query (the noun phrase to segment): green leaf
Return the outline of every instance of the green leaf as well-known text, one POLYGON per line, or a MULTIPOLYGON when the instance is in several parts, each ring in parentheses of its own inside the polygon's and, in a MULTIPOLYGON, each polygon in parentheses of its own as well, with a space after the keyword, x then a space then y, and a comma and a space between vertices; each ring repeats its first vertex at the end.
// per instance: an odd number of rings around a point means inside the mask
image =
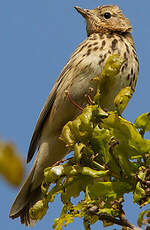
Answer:
POLYGON ((108 198, 117 199, 123 196, 124 193, 128 193, 132 191, 133 189, 132 185, 129 184, 125 182, 98 182, 100 181, 96 182, 96 180, 93 184, 89 184, 88 186, 88 190, 89 194, 91 197, 91 199, 99 199, 99 198, 103 199, 108 198))
POLYGON ((145 131, 143 132, 149 131, 150 129, 150 112, 146 112, 148 113, 145 113, 137 117, 134 124, 135 124, 136 127, 141 129, 145 131))
POLYGON ((134 202, 138 203, 136 204, 141 204, 141 201, 145 196, 146 195, 144 190, 141 186, 141 183, 139 182, 137 182, 135 191, 134 192, 134 202))
POLYGON ((107 60, 105 65, 101 74, 102 77, 115 77, 120 71, 120 69, 122 65, 125 61, 124 59, 119 56, 121 55, 115 54, 110 56, 109 56, 107 60))
POLYGON ((82 152, 83 148, 86 148, 86 145, 82 143, 76 143, 74 146, 74 156, 76 161, 80 161, 81 157, 82 157, 82 152))
MULTIPOLYGON (((119 72, 124 60, 120 59, 119 55, 111 55, 108 59, 101 75, 94 78, 97 82, 97 92, 94 98, 95 104, 85 107, 81 114, 72 121, 70 121, 63 127, 61 138, 69 149, 68 150, 74 151, 74 156, 63 163, 53 167, 50 167, 44 170, 44 180, 42 186, 43 202, 29 210, 35 219, 41 219, 47 209, 48 202, 53 202, 56 194, 60 194, 63 205, 62 211, 60 217, 56 219, 53 227, 57 230, 63 229, 62 227, 72 223, 75 217, 79 218, 83 217, 83 221, 85 229, 89 230, 91 225, 100 219, 97 215, 104 214, 121 220, 123 212, 122 202, 125 194, 131 192, 134 197, 134 201, 142 207, 150 203, 150 190, 149 186, 150 182, 150 141, 143 137, 144 132, 150 130, 149 113, 143 114, 137 118, 135 124, 133 124, 119 115, 123 111, 132 95, 132 91, 130 87, 123 88, 116 97, 114 103, 117 111, 103 111, 100 106, 103 98, 104 105, 107 100, 104 92, 111 90, 115 81, 115 77, 119 72), (84 195, 84 200, 80 201, 75 206, 73 198, 79 197, 81 191, 84 195), (96 213, 88 211, 90 207, 96 207, 96 213)), ((145 211, 139 218, 139 225, 142 224, 143 215, 150 215, 145 211)), ((113 221, 103 221, 104 226, 113 225, 113 221)))
POLYGON ((81 202, 80 202, 75 206, 74 206, 70 203, 64 205, 61 213, 60 217, 54 220, 54 223, 53 228, 56 230, 61 230, 63 226, 67 226, 68 224, 73 222, 73 220, 75 217, 82 218, 84 216, 85 212, 83 207, 83 203, 81 202))
POLYGON ((150 209, 143 211, 139 214, 138 221, 137 222, 139 227, 141 227, 143 223, 144 217, 144 215, 149 216, 150 214, 150 209))
POLYGON ((93 149, 97 154, 98 152, 101 159, 103 156, 103 162, 99 162, 102 163, 104 163, 105 161, 106 164, 110 161, 111 157, 109 153, 109 150, 110 146, 109 146, 112 136, 110 133, 110 131, 102 128, 101 130, 98 125, 94 128, 93 133, 91 139, 91 144, 93 149))
POLYGON ((41 220, 46 213, 48 208, 48 204, 47 202, 43 200, 39 200, 39 201, 34 204, 34 205, 29 211, 30 218, 34 220, 41 220))
POLYGON ((109 117, 103 120, 104 126, 103 124, 104 128, 112 129, 111 130, 112 134, 118 141, 119 139, 119 146, 122 146, 127 154, 128 157, 132 157, 130 156, 145 154, 146 152, 150 152, 150 141, 145 139, 140 135, 138 131, 132 123, 119 116, 114 113, 113 113, 109 115, 109 117))
POLYGON ((107 60, 105 65, 100 75, 101 76, 96 76, 92 79, 97 81, 97 90, 96 94, 94 98, 95 103, 99 105, 101 104, 101 95, 103 95, 103 101, 104 99, 106 94, 102 92, 107 92, 107 91, 112 89, 110 87, 111 85, 112 87, 116 80, 115 77, 120 71, 120 69, 125 60, 118 55, 119 54, 113 54, 115 55, 110 55, 107 60))
POLYGON ((133 92, 134 91, 130 88, 132 87, 126 87, 124 88, 123 88, 115 98, 114 103, 116 107, 118 113, 120 116, 126 107, 128 103, 132 96, 133 92))

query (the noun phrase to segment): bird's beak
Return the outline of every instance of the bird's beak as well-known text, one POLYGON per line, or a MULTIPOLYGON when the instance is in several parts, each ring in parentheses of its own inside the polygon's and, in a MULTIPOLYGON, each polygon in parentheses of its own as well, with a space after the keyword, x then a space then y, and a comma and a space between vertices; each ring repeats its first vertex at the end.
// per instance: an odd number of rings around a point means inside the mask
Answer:
POLYGON ((85 18, 87 18, 89 15, 89 10, 80 8, 81 7, 76 6, 74 7, 78 12, 79 13, 85 18))

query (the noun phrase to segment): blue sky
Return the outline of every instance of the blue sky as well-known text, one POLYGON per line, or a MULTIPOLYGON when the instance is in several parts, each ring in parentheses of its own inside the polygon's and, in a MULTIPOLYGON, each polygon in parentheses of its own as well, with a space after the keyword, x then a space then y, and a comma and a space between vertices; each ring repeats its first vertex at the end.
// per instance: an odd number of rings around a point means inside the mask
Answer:
MULTIPOLYGON (((43 0, 0 0, 0 95, 0 102, 1 106, 0 121, 0 135, 3 140, 11 140, 16 144, 20 152, 25 160, 33 129, 41 109, 57 77, 72 53, 82 40, 86 39, 85 25, 84 21, 80 15, 74 10, 73 6, 78 5, 85 8, 93 8, 99 5, 108 4, 117 4, 123 11, 130 20, 133 27, 133 34, 140 63, 140 70, 139 79, 135 93, 127 108, 124 113, 125 117, 132 121, 141 113, 150 111, 149 87, 150 83, 150 73, 149 69, 150 51, 150 11, 150 1, 144 0, 143 1, 129 0, 124 1, 120 0, 73 0, 43 0)), ((9 209, 16 194, 17 190, 8 185, 2 180, 0 181, 1 225, 8 230, 20 230, 26 228, 20 225, 18 220, 13 221, 8 219, 9 209)), ((47 214, 44 219, 35 226, 35 230, 43 229, 45 230, 52 229, 53 219, 59 215, 61 208, 59 198, 55 203, 51 205, 47 214)), ((127 203, 125 206, 129 218, 131 222, 136 223, 136 219, 138 214, 136 205, 132 205, 132 196, 126 196, 127 203)), ((76 220, 73 224, 68 226, 65 230, 84 229, 80 220, 76 220)), ((92 230, 103 229, 102 225, 99 223, 92 227, 92 230)), ((150 138, 149 133, 146 138, 150 138)), ((31 163, 28 167, 30 169, 31 163)), ((112 227, 107 229, 114 229, 112 227)))

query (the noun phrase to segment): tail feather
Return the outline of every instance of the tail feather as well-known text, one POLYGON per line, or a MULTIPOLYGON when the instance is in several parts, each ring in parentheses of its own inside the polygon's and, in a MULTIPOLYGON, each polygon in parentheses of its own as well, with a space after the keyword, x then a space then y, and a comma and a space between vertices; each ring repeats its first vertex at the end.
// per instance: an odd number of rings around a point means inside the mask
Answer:
POLYGON ((10 210, 10 212, 9 217, 13 219, 20 217, 20 219, 21 223, 26 225, 27 226, 31 226, 35 225, 36 221, 31 219, 29 216, 29 210, 38 200, 42 199, 41 187, 40 186, 34 190, 30 189, 32 188, 32 180, 34 172, 35 167, 33 167, 28 177, 23 185, 14 202, 10 210))

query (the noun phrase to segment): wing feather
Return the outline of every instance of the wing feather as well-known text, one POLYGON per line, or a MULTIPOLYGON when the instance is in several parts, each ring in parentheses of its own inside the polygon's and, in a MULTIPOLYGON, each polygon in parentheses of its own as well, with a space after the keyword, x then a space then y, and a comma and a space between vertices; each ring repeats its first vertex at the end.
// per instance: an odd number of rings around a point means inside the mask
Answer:
POLYGON ((58 88, 62 80, 66 74, 67 71, 69 70, 71 63, 67 62, 69 63, 66 65, 56 81, 56 82, 52 90, 49 95, 45 104, 40 114, 35 127, 31 140, 29 147, 27 159, 27 164, 31 160, 38 146, 38 144, 40 139, 43 126, 49 115, 56 97, 57 91, 58 88))
POLYGON ((85 42, 83 42, 76 50, 73 54, 69 61, 64 68, 56 81, 56 82, 52 90, 49 95, 47 100, 40 114, 34 130, 29 147, 27 159, 27 164, 31 160, 38 146, 39 141, 41 136, 43 125, 44 125, 46 120, 49 115, 55 100, 57 93, 58 88, 60 85, 60 84, 65 77, 67 77, 67 74, 71 67, 74 61, 74 56, 78 54, 79 50, 83 46, 85 42))

